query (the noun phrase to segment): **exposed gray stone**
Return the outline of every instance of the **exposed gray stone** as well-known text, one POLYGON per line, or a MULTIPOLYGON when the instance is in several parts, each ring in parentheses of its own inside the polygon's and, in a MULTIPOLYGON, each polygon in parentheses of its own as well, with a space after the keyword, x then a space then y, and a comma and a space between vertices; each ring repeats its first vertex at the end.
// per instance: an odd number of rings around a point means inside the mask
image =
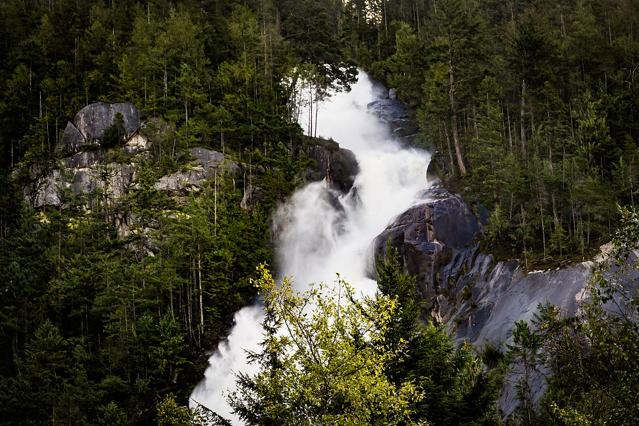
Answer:
POLYGON ((411 116, 410 109, 402 102, 395 98, 389 98, 385 99, 379 99, 370 103, 367 105, 368 111, 378 116, 384 122, 388 124, 392 132, 398 140, 404 141, 411 144, 418 131, 418 126, 411 116))
MULTIPOLYGON (((480 348, 487 344, 503 349, 512 341, 512 332, 516 320, 531 321, 541 304, 552 304, 560 308, 565 315, 575 315, 586 296, 586 287, 592 275, 593 262, 585 262, 553 270, 525 273, 517 260, 495 262, 493 256, 479 252, 476 238, 481 231, 481 220, 461 198, 441 188, 434 187, 423 194, 427 201, 410 209, 398 217, 375 241, 376 260, 383 259, 389 247, 396 247, 406 271, 416 277, 418 287, 432 316, 446 323, 459 343, 469 342, 480 348)), ((514 365, 506 380, 500 400, 500 406, 505 416, 512 415, 518 403, 515 385, 521 377, 521 372, 514 365)), ((532 381, 532 392, 536 399, 540 398, 545 389, 544 371, 535 374, 532 381)), ((629 267, 624 283, 629 291, 636 292, 632 287, 639 279, 639 271, 629 267)), ((617 309, 618 304, 611 303, 607 308, 611 310, 617 309)), ((636 262, 638 253, 634 253, 629 261, 636 262)), ((478 216, 487 216, 484 211, 478 216)))
POLYGON ((63 191, 70 191, 69 195, 76 196, 91 196, 95 191, 100 190, 107 200, 114 204, 124 196, 136 183, 137 178, 134 164, 111 163, 94 165, 87 167, 64 167, 53 170, 46 175, 36 179, 32 188, 26 189, 25 196, 32 201, 33 206, 37 208, 48 206, 60 206, 63 202, 63 191))
POLYGON ((206 169, 213 169, 217 168, 225 161, 225 157, 222 153, 215 151, 199 147, 197 147, 190 150, 191 155, 195 158, 197 163, 201 165, 206 169))
POLYGON ((88 143, 86 141, 82 134, 72 122, 68 122, 65 128, 62 138, 60 142, 56 147, 56 152, 61 155, 68 155, 76 152, 88 143))
POLYGON ((253 210, 264 198, 265 194, 264 190, 260 187, 252 186, 245 192, 239 206, 244 210, 249 211, 253 210))
POLYGON ((195 191, 199 191, 207 178, 207 175, 202 167, 198 167, 191 170, 185 171, 179 171, 172 174, 161 177, 158 182, 153 187, 158 190, 185 194, 195 191))
POLYGON ((136 132, 140 127, 140 122, 139 113, 136 107, 130 103, 125 103, 107 104, 102 102, 98 102, 86 106, 77 113, 73 121, 76 127, 88 141, 95 140, 101 140, 106 129, 113 124, 116 114, 120 113, 123 117, 125 131, 129 136, 136 132))
POLYGON ((216 173, 236 173, 240 170, 240 166, 236 163, 226 159, 224 155, 216 151, 199 148, 192 148, 190 152, 194 159, 189 165, 187 170, 181 170, 170 175, 164 176, 154 185, 156 189, 175 193, 184 194, 194 191, 199 191, 203 186, 206 181, 214 177, 216 173))
POLYGON ((353 186, 356 177, 359 172, 359 165, 353 152, 349 150, 341 148, 337 142, 331 140, 327 140, 316 138, 307 138, 308 150, 309 157, 314 161, 314 166, 308 171, 307 176, 308 180, 317 181, 326 179, 330 187, 344 193, 348 193, 353 186))
POLYGON ((123 148, 127 154, 136 154, 148 151, 150 147, 150 143, 146 137, 138 132, 133 135, 129 139, 125 144, 123 148))
POLYGON ((91 167, 98 163, 103 161, 105 156, 103 151, 99 150, 91 150, 89 151, 85 151, 79 152, 75 154, 70 157, 64 158, 61 162, 64 167, 69 169, 80 168, 86 168, 91 167))

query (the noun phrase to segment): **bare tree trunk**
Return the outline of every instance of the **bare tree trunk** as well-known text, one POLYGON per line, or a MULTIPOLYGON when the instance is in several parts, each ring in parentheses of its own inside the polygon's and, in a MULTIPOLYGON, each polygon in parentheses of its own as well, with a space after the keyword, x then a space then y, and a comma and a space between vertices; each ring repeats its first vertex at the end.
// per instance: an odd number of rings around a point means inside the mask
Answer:
POLYGON ((199 297, 200 319, 200 333, 203 333, 204 329, 204 322, 203 299, 202 275, 201 251, 201 249, 198 244, 198 258, 197 262, 198 274, 198 289, 199 297))
POLYGON ((446 122, 445 121, 443 126, 444 130, 446 139, 447 147, 449 158, 450 164, 452 168, 453 173, 454 175, 454 160, 451 146, 450 142, 450 138, 449 136, 446 122))
POLYGON ((513 141, 511 125, 510 114, 509 110, 509 106, 507 104, 507 112, 508 132, 508 136, 510 153, 512 154, 513 152, 513 141))
POLYGON ((526 158, 527 149, 526 132, 525 124, 526 92, 526 84, 525 80, 522 80, 521 92, 520 103, 520 131, 521 145, 522 155, 525 160, 526 158))
POLYGON ((539 188, 538 197, 539 203, 540 215, 542 230, 542 240, 543 254, 543 258, 546 259, 546 243, 545 224, 543 210, 543 206, 541 192, 541 187, 539 188))
POLYGON ((458 130, 458 120, 455 102, 454 91, 455 80, 453 70, 452 63, 449 61, 449 96, 451 119, 451 127, 456 157, 461 176, 464 176, 468 173, 463 159, 458 130))
POLYGON ((217 170, 215 171, 214 180, 214 234, 216 237, 217 233, 217 170))
POLYGON ((167 64, 166 59, 165 57, 164 66, 164 102, 166 105, 166 101, 168 96, 168 81, 167 64))

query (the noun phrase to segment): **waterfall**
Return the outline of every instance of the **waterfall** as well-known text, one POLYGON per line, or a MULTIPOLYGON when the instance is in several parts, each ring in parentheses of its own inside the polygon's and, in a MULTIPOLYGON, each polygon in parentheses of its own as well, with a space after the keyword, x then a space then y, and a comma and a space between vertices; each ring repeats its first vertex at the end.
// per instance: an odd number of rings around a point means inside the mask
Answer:
MULTIPOLYGON (((392 137, 389 127, 376 116, 367 111, 367 104, 384 96, 384 90, 373 83, 366 73, 360 72, 356 83, 350 92, 339 92, 319 103, 317 134, 321 137, 334 139, 342 147, 354 152, 361 169, 349 194, 334 193, 324 182, 311 183, 297 191, 276 213, 273 220, 279 231, 277 250, 279 268, 278 275, 291 277, 297 290, 305 290, 309 283, 333 282, 337 272, 362 294, 374 294, 377 284, 366 276, 372 259, 371 243, 393 218, 419 201, 419 194, 427 187, 426 172, 430 157, 425 151, 401 147, 392 137)), ((261 338, 262 308, 257 305, 244 308, 235 314, 235 325, 228 338, 211 357, 204 379, 193 392, 191 401, 204 405, 236 424, 242 424, 231 412, 225 397, 234 386, 236 372, 256 373, 258 366, 246 364, 246 350, 258 351, 261 338)), ((307 128, 306 123, 301 122, 302 129, 307 128)))

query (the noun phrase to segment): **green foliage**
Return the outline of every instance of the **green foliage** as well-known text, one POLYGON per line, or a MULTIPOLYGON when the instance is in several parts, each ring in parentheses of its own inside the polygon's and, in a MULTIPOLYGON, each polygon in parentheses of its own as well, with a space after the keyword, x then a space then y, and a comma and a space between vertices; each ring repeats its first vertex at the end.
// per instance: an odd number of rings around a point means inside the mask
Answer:
POLYGON ((522 375, 518 388, 520 400, 519 418, 523 424, 589 425, 602 424, 633 424, 638 414, 637 393, 639 389, 639 351, 638 343, 639 335, 637 301, 633 286, 637 284, 633 280, 628 288, 618 283, 628 281, 636 266, 630 252, 636 249, 639 232, 639 220, 636 212, 621 208, 622 223, 615 237, 611 257, 594 267, 592 279, 587 288, 588 296, 575 317, 566 317, 559 308, 551 305, 541 306, 531 326, 523 322, 517 322, 513 335, 513 343, 508 354, 516 361, 522 375), (548 389, 537 408, 533 403, 530 380, 532 372, 542 369, 552 372, 546 376, 548 389))
MULTIPOLYGON (((0 346, 0 423, 138 424, 184 422, 189 414, 183 407, 193 385, 201 379, 205 361, 204 351, 214 347, 229 329, 233 312, 257 295, 249 280, 257 264, 272 260, 269 213, 299 182, 304 160, 300 154, 301 132, 290 113, 292 98, 288 77, 304 67, 314 67, 323 91, 332 86, 344 88, 353 81, 355 68, 343 54, 341 31, 334 18, 339 10, 333 1, 293 2, 247 2, 238 0, 117 2, 56 0, 48 3, 11 0, 0 2, 0 103, 0 282, 0 346), (125 135, 123 116, 117 115, 101 141, 107 163, 131 163, 137 182, 115 201, 106 187, 79 198, 64 190, 61 208, 33 210, 23 205, 23 190, 36 173, 44 175, 52 168, 64 126, 84 106, 94 101, 135 103, 144 122, 141 132, 151 143, 149 159, 123 153, 119 146, 125 135), (173 196, 153 188, 159 177, 190 167, 188 148, 196 146, 215 148, 246 169, 245 175, 218 171, 197 196, 173 196), (243 189, 260 188, 264 196, 249 212, 240 209, 243 189), (161 421, 153 408, 159 400, 161 421), (317 33, 309 33, 308 18, 317 33)), ((111 165, 98 165, 105 177, 114 171, 111 165)))
POLYGON ((348 2, 346 27, 351 33, 351 50, 364 66, 385 83, 398 89, 398 97, 416 108, 420 129, 419 141, 435 149, 448 185, 493 211, 499 206, 503 229, 489 236, 490 249, 506 257, 523 257, 541 265, 586 258, 599 246, 609 240, 618 217, 614 204, 635 205, 637 182, 636 141, 639 130, 635 117, 638 104, 635 70, 639 38, 630 28, 637 22, 637 8, 626 2, 509 2, 465 0, 425 1, 390 0, 382 2, 360 0, 348 2))
POLYGON ((121 113, 116 113, 113 123, 105 129, 101 144, 106 147, 110 147, 117 146, 121 142, 123 138, 126 133, 124 126, 124 121, 123 117, 121 113))
POLYGON ((422 392, 409 381, 395 384, 385 376, 386 367, 399 356, 403 343, 389 347, 386 343, 391 324, 396 313, 396 300, 385 295, 373 299, 355 300, 355 290, 339 278, 334 287, 318 286, 301 295, 296 295, 287 279, 278 287, 267 270, 261 266, 261 277, 255 282, 264 298, 265 312, 264 327, 266 331, 262 352, 252 355, 254 361, 259 363, 261 370, 255 377, 240 375, 238 381, 239 388, 229 399, 237 413, 249 424, 316 424, 320 423, 343 424, 420 424, 411 420, 411 404, 423 398, 422 392))
POLYGON ((176 401, 173 393, 165 396, 162 400, 157 403, 156 407, 157 415, 156 419, 159 426, 205 426, 211 424, 212 420, 210 413, 202 412, 197 410, 193 410, 187 407, 179 405, 176 401))

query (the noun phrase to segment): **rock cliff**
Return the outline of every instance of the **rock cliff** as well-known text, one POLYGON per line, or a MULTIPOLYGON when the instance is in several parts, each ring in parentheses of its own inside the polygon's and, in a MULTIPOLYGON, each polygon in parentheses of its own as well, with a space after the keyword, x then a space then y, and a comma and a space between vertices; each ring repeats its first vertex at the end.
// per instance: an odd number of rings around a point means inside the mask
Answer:
MULTIPOLYGON (((397 249, 404 271, 416 277, 419 293, 423 297, 425 310, 438 320, 448 325, 458 342, 469 342, 480 348, 487 345, 504 350, 511 339, 515 321, 520 320, 531 321, 540 304, 552 304, 560 308, 565 315, 575 315, 586 295, 586 287, 592 275, 593 262, 586 262, 548 271, 525 272, 518 260, 496 261, 492 255, 480 252, 478 241, 486 215, 472 209, 458 196, 436 186, 423 193, 424 201, 400 215, 376 238, 374 245, 376 260, 380 261, 390 253, 390 249, 397 249)), ((514 385, 518 381, 517 372, 511 372, 504 387, 500 403, 505 416, 510 415, 518 405, 514 385)), ((534 380, 534 393, 538 398, 544 393, 545 381, 539 374, 534 380)), ((632 269, 624 279, 627 284, 639 279, 639 271, 632 269)), ((636 252, 630 261, 638 260, 636 252)))

